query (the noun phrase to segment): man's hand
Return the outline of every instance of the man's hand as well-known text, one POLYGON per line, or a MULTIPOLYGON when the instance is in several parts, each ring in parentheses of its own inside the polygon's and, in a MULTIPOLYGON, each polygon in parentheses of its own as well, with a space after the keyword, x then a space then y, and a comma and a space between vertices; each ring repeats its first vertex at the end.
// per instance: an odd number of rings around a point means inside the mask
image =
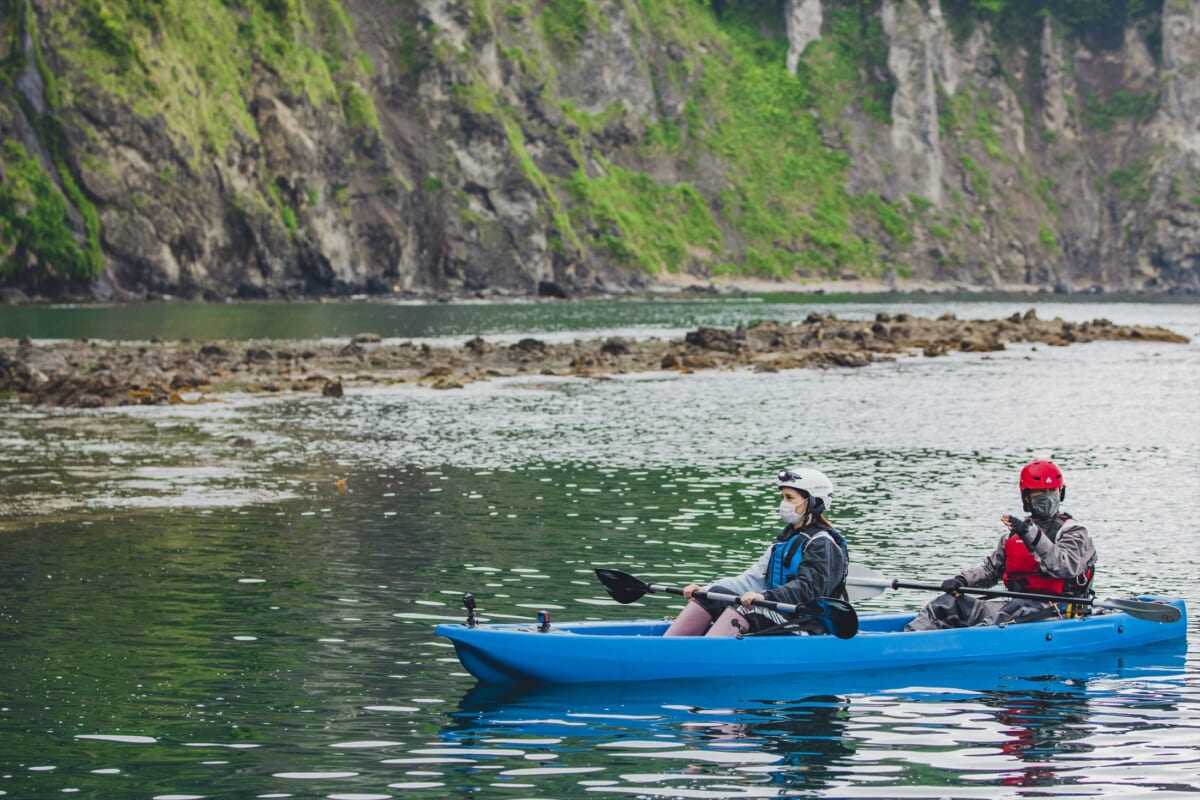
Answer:
POLYGON ((1040 540, 1042 535, 1041 530, 1033 526, 1026 520, 1013 515, 1003 515, 1001 519, 1011 532, 1016 534, 1031 551, 1036 547, 1040 540))
POLYGON ((958 593, 967 583, 965 579, 961 576, 956 576, 943 580, 940 586, 941 591, 952 594, 958 593))
POLYGON ((1012 515, 1005 515, 1002 519, 1009 528, 1011 532, 1016 534, 1024 540, 1028 534, 1030 529, 1030 523, 1022 518, 1012 515))

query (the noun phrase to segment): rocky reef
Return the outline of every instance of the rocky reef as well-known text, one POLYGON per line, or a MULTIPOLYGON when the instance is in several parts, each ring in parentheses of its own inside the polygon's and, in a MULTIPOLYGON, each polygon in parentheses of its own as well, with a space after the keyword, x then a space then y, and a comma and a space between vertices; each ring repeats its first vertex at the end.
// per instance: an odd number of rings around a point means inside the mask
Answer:
POLYGON ((949 314, 933 320, 883 312, 870 321, 851 321, 814 313, 801 323, 767 321, 731 329, 700 327, 677 340, 608 338, 557 343, 530 337, 510 343, 492 343, 478 336, 457 347, 380 340, 379 335, 366 332, 341 343, 153 341, 139 344, 80 340, 45 344, 0 339, 0 393, 23 403, 88 408, 112 405, 213 402, 230 393, 308 392, 338 399, 351 387, 412 383, 443 389, 461 388, 474 380, 537 375, 592 378, 663 370, 744 369, 767 371, 800 368, 851 368, 910 356, 937 357, 952 352, 984 353, 1004 350, 1007 344, 1021 342, 1058 346, 1106 340, 1187 343, 1187 338, 1162 328, 1116 325, 1104 319, 1081 323, 1039 319, 1032 310, 1001 320, 960 320, 949 314))

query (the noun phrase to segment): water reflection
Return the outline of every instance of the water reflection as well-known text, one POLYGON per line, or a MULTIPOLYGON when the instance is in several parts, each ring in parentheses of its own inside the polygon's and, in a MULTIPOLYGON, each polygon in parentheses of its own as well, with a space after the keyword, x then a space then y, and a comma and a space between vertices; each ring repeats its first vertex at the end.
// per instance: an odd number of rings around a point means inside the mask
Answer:
POLYGON ((1037 692, 1025 697, 985 695, 979 699, 984 706, 997 709, 996 718, 1006 739, 1000 744, 1000 753, 1019 763, 1019 767, 1009 770, 999 778, 1000 784, 1007 787, 1023 787, 1059 784, 1055 764, 1047 762, 1056 753, 1086 754, 1094 749, 1085 741, 1088 732, 1084 724, 1088 716, 1087 696, 1067 692, 1047 693, 1037 692))
MULTIPOLYGON (((1083 782, 1091 769, 1125 767, 1123 754, 1101 753, 1093 740, 1116 714, 1132 724, 1182 715, 1184 650, 1177 644, 1131 655, 1068 659, 1014 666, 950 665, 899 675, 882 672, 853 677, 830 676, 796 685, 783 679, 767 685, 737 680, 553 687, 499 687, 479 684, 464 695, 441 734, 446 745, 427 754, 468 759, 504 755, 553 762, 560 778, 580 764, 601 765, 602 775, 586 784, 609 792, 676 797, 774 796, 781 792, 820 797, 853 786, 867 790, 881 780, 895 792, 897 785, 968 785, 1002 787, 1060 786, 1083 782), (1158 699, 1152 712, 1140 707, 1150 697, 1158 699), (519 752, 495 748, 516 745, 519 752)), ((1135 758, 1146 769, 1170 764, 1170 758, 1152 758, 1140 751, 1135 758)))

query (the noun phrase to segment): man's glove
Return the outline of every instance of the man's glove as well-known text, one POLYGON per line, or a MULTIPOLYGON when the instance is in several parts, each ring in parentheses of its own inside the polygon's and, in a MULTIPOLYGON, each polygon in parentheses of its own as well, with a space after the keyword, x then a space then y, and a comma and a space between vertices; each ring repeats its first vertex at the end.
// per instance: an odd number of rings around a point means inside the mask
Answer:
POLYGON ((967 582, 962 576, 955 576, 942 581, 940 587, 941 591, 947 593, 956 593, 961 589, 966 586, 967 582))
POLYGON ((1042 530, 1032 525, 1027 521, 1014 516, 1010 516, 1010 528, 1013 533, 1017 534, 1022 541, 1031 551, 1037 546, 1041 539, 1042 535, 1042 530))

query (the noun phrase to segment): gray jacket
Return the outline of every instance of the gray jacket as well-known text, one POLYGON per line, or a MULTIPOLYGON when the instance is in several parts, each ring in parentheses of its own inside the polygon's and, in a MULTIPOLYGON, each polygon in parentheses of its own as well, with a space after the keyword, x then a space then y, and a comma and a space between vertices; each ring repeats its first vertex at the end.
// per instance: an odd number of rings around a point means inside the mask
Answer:
MULTIPOLYGON (((1086 529, 1075 519, 1069 518, 1064 521, 1056 519, 1043 524, 1029 516, 1030 530, 1023 540, 1044 572, 1054 577, 1069 580, 1086 573, 1093 568, 1096 560, 1096 551, 1092 540, 1086 529)), ((1001 537, 995 549, 980 566, 962 571, 961 575, 969 586, 981 588, 992 587, 1002 579, 1006 566, 1005 545, 1011 533, 1005 532, 1001 537)))
POLYGON ((802 605, 817 597, 834 596, 846 577, 848 569, 848 558, 834 534, 818 533, 805 545, 803 557, 795 579, 783 585, 769 589, 766 580, 772 549, 775 543, 766 549, 755 563, 739 575, 721 580, 712 585, 738 595, 751 591, 761 593, 768 600, 796 605, 802 605))

